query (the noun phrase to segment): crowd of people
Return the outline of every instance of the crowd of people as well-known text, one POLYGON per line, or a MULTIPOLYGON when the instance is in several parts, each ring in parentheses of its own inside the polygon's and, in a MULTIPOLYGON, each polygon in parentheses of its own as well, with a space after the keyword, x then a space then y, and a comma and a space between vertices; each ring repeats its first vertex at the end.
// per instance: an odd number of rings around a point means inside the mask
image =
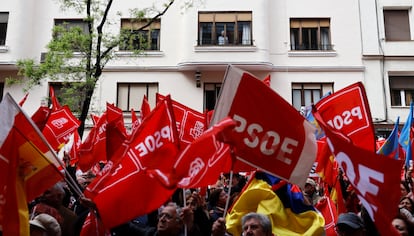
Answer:
MULTIPOLYGON (((204 192, 198 189, 178 190, 171 199, 158 209, 146 215, 138 217, 114 228, 108 230, 108 235, 118 236, 129 235, 160 236, 164 235, 211 236, 221 236, 230 235, 226 230, 225 212, 228 206, 232 204, 242 192, 249 176, 235 174, 230 181, 229 175, 222 175, 215 185, 211 186, 204 192), (229 188, 231 193, 230 198, 228 194, 229 188)), ((76 236, 80 234, 87 215, 95 206, 91 200, 75 194, 65 182, 59 182, 29 204, 30 218, 30 229, 31 235, 41 235, 76 236)), ((339 214, 335 227, 336 235, 382 235, 377 229, 344 176, 341 172, 339 180, 343 189, 344 201, 347 212, 339 214)), ((394 217, 392 224, 400 234, 405 236, 414 235, 414 207, 413 180, 411 176, 412 167, 403 173, 405 174, 400 183, 401 189, 401 199, 394 213, 390 212, 394 217)), ((242 221, 242 229, 243 235, 263 235, 268 236, 272 235, 272 223, 268 216, 254 211, 243 216, 242 221)), ((325 197, 322 183, 319 178, 308 178, 302 191, 304 203, 315 206, 319 201, 325 197)), ((88 172, 77 176, 77 181, 82 189, 94 179, 94 174, 88 172)))

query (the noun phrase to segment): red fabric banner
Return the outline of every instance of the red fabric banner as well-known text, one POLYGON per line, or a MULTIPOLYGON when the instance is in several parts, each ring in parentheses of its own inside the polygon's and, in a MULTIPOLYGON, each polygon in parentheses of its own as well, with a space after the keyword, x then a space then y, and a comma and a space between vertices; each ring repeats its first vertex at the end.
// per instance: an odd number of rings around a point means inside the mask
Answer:
POLYGON ((147 169, 159 169, 164 172, 169 172, 175 162, 178 151, 178 138, 170 99, 168 97, 162 102, 158 103, 156 107, 143 122, 141 126, 132 134, 131 139, 121 144, 127 147, 125 152, 121 147, 116 154, 123 157, 118 163, 109 162, 101 173, 88 187, 85 191, 85 195, 93 200, 96 204, 103 223, 106 228, 111 228, 126 222, 136 217, 150 212, 156 209, 169 199, 175 189, 167 189, 158 181, 146 174, 147 169), (108 204, 110 202, 117 204, 108 204))
POLYGON ((52 111, 44 128, 42 131, 43 134, 50 144, 54 150, 58 150, 63 147, 64 144, 68 142, 70 137, 72 133, 76 131, 80 124, 80 122, 72 113, 67 105, 65 105, 59 109, 52 111))
POLYGON ((84 222, 83 226, 81 230, 80 236, 109 236, 112 234, 108 231, 110 230, 105 229, 99 217, 95 211, 91 211, 87 216, 84 222))
MULTIPOLYGON (((207 129, 207 125, 206 118, 205 114, 201 113, 182 104, 176 101, 172 100, 175 118, 177 124, 177 128, 180 140, 180 149, 182 150, 194 140, 202 135, 203 132, 207 129)), ((157 102, 165 98, 165 96, 157 93, 157 102)))
POLYGON ((141 119, 138 118, 136 114, 134 109, 131 109, 131 126, 129 134, 130 135, 138 128, 141 123, 141 119))
POLYGON ((363 84, 361 82, 357 82, 334 93, 321 99, 315 106, 321 116, 326 122, 330 126, 338 130, 345 135, 350 137, 353 143, 357 146, 368 150, 375 151, 376 146, 375 141, 375 134, 368 102, 363 84))
POLYGON ((51 109, 47 107, 43 106, 40 106, 37 111, 33 114, 31 118, 38 128, 38 129, 42 131, 46 125, 48 119, 51 113, 51 109))
POLYGON ((328 236, 337 236, 337 234, 335 230, 335 225, 337 221, 338 214, 337 212, 335 203, 327 196, 325 196, 325 197, 318 201, 318 202, 315 206, 323 216, 325 220, 325 235, 328 236))
POLYGON ((54 88, 51 85, 49 88, 49 93, 52 105, 52 111, 57 111, 55 110, 61 109, 62 106, 60 104, 55 94, 54 88))
POLYGON ((229 66, 226 75, 214 113, 212 123, 213 125, 225 117, 229 116, 238 123, 232 135, 232 143, 235 147, 235 153, 238 159, 267 172, 289 181, 303 187, 316 157, 316 141, 314 133, 315 128, 287 102, 274 91, 260 80, 248 73, 232 66, 229 66))
POLYGON ((151 111, 149 103, 146 95, 145 94, 142 101, 141 110, 141 120, 143 120, 151 111))
POLYGON ((367 211, 379 231, 383 235, 398 235, 391 223, 394 215, 389 212, 395 212, 400 198, 400 194, 389 194, 392 193, 399 193, 399 187, 400 175, 402 161, 388 158, 373 151, 369 151, 353 144, 350 139, 343 134, 329 126, 318 111, 314 108, 313 113, 314 117, 325 132, 329 146, 334 155, 339 167, 342 168, 350 183, 354 188, 359 199, 367 211))
POLYGON ((124 143, 129 136, 126 131, 124 122, 123 113, 121 109, 112 104, 107 103, 106 118, 107 118, 106 131, 106 159, 109 160, 119 157, 114 155, 117 151, 118 148, 122 147, 122 143, 124 143))
POLYGON ((170 173, 163 173, 159 170, 154 170, 150 172, 158 178, 165 185, 169 188, 175 188, 177 187, 186 189, 193 188, 204 187, 215 184, 221 173, 226 173, 230 171, 232 161, 229 146, 221 141, 221 137, 225 131, 234 128, 235 123, 231 118, 227 118, 210 128, 201 136, 195 140, 182 151, 178 157, 170 173))
POLYGON ((90 169, 95 163, 99 163, 101 161, 107 161, 106 146, 106 128, 107 124, 106 113, 103 113, 101 117, 97 118, 96 116, 92 116, 95 121, 95 125, 90 131, 87 137, 82 143, 79 148, 79 159, 78 166, 82 171, 86 171, 90 169))

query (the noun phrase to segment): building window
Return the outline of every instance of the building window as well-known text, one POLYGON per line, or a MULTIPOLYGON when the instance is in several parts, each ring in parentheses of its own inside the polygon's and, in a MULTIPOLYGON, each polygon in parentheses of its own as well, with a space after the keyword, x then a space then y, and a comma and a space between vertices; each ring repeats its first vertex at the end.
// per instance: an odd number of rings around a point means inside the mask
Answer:
POLYGON ((138 50, 160 50, 160 20, 158 19, 154 21, 147 26, 150 19, 141 20, 129 19, 121 19, 121 37, 120 50, 125 50, 129 51, 138 50))
POLYGON ((204 45, 202 46, 221 45, 219 46, 225 45, 252 46, 252 12, 199 12, 198 19, 199 26, 198 43, 199 46, 204 45))
POLYGON ((88 46, 90 45, 86 44, 82 44, 86 42, 87 41, 79 39, 71 34, 73 33, 77 33, 77 36, 84 35, 89 35, 88 23, 82 19, 55 19, 54 22, 55 22, 55 26, 62 27, 59 31, 53 35, 56 38, 62 37, 62 33, 66 32, 71 33, 70 35, 67 35, 67 37, 70 37, 72 46, 71 49, 75 51, 85 51, 88 46))
MULTIPOLYGON (((79 113, 81 112, 84 99, 85 96, 81 87, 83 83, 77 82, 51 82, 48 87, 52 87, 55 93, 55 95, 57 99, 61 105, 68 105, 70 109, 73 113, 79 113)), ((51 101, 49 99, 48 103, 50 107, 51 101)), ((50 95, 49 93, 49 97, 50 99, 50 95)))
POLYGON ((307 19, 299 18, 290 18, 290 30, 291 46, 291 50, 332 50, 330 35, 330 18, 311 18, 307 19))
POLYGON ((7 29, 9 13, 7 12, 0 12, 0 46, 4 46, 6 43, 6 39, 7 29))
POLYGON ((411 40, 410 29, 409 17, 409 13, 408 10, 384 10, 383 12, 384 16, 385 38, 388 41, 407 41, 411 40))
POLYGON ((322 96, 331 92, 332 94, 333 90, 333 84, 331 83, 321 83, 323 84, 315 83, 293 83, 292 86, 292 105, 299 111, 302 107, 307 106, 314 104, 319 101, 322 97, 322 96))
POLYGON ((156 101, 156 94, 158 91, 158 83, 117 83, 117 106, 124 111, 130 111, 132 108, 136 111, 141 111, 142 101, 145 94, 151 107, 155 107, 156 101))
POLYGON ((71 29, 75 28, 79 28, 83 34, 89 34, 88 26, 87 22, 82 19, 55 19, 55 26, 61 26, 68 31, 71 29))
POLYGON ((409 106, 411 101, 414 101, 414 76, 389 76, 389 83, 391 99, 391 105, 394 106, 409 106))
POLYGON ((219 94, 222 84, 220 83, 204 83, 204 110, 214 110, 215 105, 218 98, 219 94))

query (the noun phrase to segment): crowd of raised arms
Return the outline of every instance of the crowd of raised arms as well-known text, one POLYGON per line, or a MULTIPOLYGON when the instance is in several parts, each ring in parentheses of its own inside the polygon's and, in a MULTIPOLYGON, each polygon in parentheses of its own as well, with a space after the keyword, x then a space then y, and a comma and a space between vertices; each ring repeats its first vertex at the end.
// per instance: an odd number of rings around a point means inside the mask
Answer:
MULTIPOLYGON (((183 235, 216 236, 231 235, 226 228, 226 211, 243 192, 252 175, 235 173, 230 179, 228 174, 221 175, 216 184, 205 189, 178 189, 172 197, 156 210, 148 214, 140 216, 114 228, 103 230, 99 235, 155 235, 159 236, 166 235, 183 235)), ((52 235, 73 236, 80 235, 88 214, 96 208, 92 201, 82 196, 77 196, 65 182, 59 182, 45 192, 34 201, 29 204, 30 220, 30 235, 52 235)), ((338 176, 342 189, 344 204, 346 211, 339 214, 335 220, 334 230, 336 235, 382 235, 376 228, 345 176, 340 172, 338 176)), ((402 193, 389 193, 402 195, 399 205, 395 207, 395 212, 389 212, 394 218, 392 224, 400 235, 414 235, 414 201, 412 167, 405 170, 400 183, 402 193)), ((272 231, 272 222, 268 215, 251 211, 240 218, 242 235, 275 235, 272 231)), ((325 189, 320 178, 308 178, 305 185, 301 190, 304 205, 315 206, 326 197, 329 190, 325 189)), ((81 174, 72 173, 83 190, 96 176, 89 171, 81 174)), ((326 231, 322 235, 333 235, 326 231)), ((116 202, 109 202, 106 204, 116 204, 116 202)), ((144 189, 141 194, 146 194, 144 189)), ((113 211, 114 215, 119 214, 113 211)))

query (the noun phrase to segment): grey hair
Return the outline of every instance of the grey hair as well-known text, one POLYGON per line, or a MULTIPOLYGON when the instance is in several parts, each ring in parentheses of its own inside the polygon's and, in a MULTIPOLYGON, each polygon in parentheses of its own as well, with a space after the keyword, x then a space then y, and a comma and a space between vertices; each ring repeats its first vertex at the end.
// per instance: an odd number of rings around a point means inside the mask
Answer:
POLYGON ((260 213, 250 212, 242 217, 242 225, 244 225, 248 220, 253 219, 257 219, 262 227, 265 234, 266 235, 271 235, 272 233, 272 225, 268 216, 260 213))
POLYGON ((160 212, 167 206, 170 206, 175 207, 176 211, 177 218, 176 219, 177 222, 181 221, 180 215, 182 211, 182 209, 179 205, 178 206, 176 202, 169 202, 167 205, 163 206, 162 205, 159 209, 159 213, 160 212))

